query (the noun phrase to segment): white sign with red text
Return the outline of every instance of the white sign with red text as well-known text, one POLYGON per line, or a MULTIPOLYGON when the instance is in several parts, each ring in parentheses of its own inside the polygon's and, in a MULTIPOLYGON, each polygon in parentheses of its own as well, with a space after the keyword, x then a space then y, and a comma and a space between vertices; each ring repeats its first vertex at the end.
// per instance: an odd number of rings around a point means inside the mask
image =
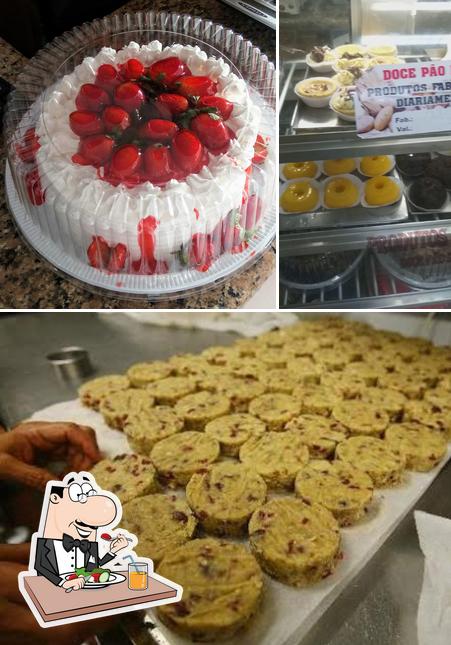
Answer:
POLYGON ((356 124, 358 136, 362 138, 387 137, 426 133, 451 131, 451 60, 443 60, 436 62, 403 63, 395 65, 377 66, 366 72, 356 82, 355 102, 356 124))

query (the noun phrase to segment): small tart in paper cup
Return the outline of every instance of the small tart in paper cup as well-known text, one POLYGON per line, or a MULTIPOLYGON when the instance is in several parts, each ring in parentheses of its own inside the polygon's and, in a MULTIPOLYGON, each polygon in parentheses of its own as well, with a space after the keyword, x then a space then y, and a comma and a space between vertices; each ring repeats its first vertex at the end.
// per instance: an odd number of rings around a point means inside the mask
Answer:
POLYGON ((280 187, 279 208, 281 214, 288 215, 293 215, 309 213, 317 210, 322 204, 322 195, 323 193, 321 183, 313 179, 307 178, 302 179, 297 179, 286 182, 280 187), (293 211, 287 207, 290 200, 293 204, 293 211))
POLYGON ((364 182, 363 188, 362 205, 366 208, 380 208, 394 204, 401 200, 403 193, 403 184, 398 178, 383 176, 374 177, 364 182), (383 195, 386 194, 386 200, 380 203, 369 204, 367 200, 368 194, 371 189, 378 199, 383 199, 383 195), (393 188, 394 184, 398 188, 396 198, 393 193, 393 188))
POLYGON ((286 182, 291 180, 312 179, 317 179, 322 173, 322 163, 318 161, 300 161, 302 162, 287 163, 279 165, 279 176, 281 181, 286 182))
POLYGON ((361 203, 362 195, 362 181, 355 176, 350 174, 344 174, 330 177, 323 181, 323 203, 325 208, 333 210, 335 209, 352 208, 361 203))

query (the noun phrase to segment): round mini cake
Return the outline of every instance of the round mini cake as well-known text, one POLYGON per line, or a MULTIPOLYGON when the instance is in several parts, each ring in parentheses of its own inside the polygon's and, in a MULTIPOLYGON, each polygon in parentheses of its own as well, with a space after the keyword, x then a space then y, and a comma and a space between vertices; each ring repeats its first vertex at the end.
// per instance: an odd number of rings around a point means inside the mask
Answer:
POLYGON ((136 535, 138 539, 137 554, 149 558, 156 564, 166 555, 172 553, 174 549, 191 539, 195 530, 197 522, 187 503, 173 495, 157 494, 136 498, 123 506, 123 514, 121 523, 125 529, 136 535))
POLYGON ((263 373, 259 376, 259 380, 267 392, 272 393, 292 394, 293 390, 301 385, 303 381, 301 375, 285 368, 280 368, 278 369, 271 369, 263 373))
POLYGON ((428 176, 416 179, 411 185, 409 189, 409 198, 413 205, 425 210, 440 210, 444 205, 447 200, 447 191, 444 185, 437 179, 428 176))
POLYGON ((263 579, 260 569, 255 559, 243 545, 220 541, 212 538, 194 540, 166 554, 158 569, 159 574, 177 582, 183 586, 183 596, 181 602, 158 606, 157 612, 160 618, 170 629, 191 640, 215 642, 232 637, 241 628, 246 624, 257 609, 262 595, 263 579))
POLYGON ((311 459, 321 459, 333 457, 337 444, 346 439, 348 433, 336 428, 341 426, 333 419, 318 415, 312 415, 306 414, 294 418, 285 425, 285 429, 295 431, 308 448, 311 459))
POLYGON ((362 402, 370 404, 387 413, 391 422, 400 421, 402 417, 407 398, 400 392, 396 390, 386 388, 374 387, 370 387, 363 391, 360 398, 362 402))
POLYGON ((378 386, 384 388, 393 389, 399 391, 409 399, 422 399, 426 388, 424 381, 415 374, 413 373, 400 373, 395 371, 380 376, 378 386))
POLYGON ((249 533, 251 548, 262 568, 270 575, 284 583, 295 586, 306 586, 317 582, 333 572, 340 554, 340 533, 338 524, 332 514, 320 504, 308 504, 299 499, 287 498, 279 498, 271 500, 254 512, 249 523, 249 533))
POLYGON ((199 388, 203 389, 223 395, 229 399, 231 405, 231 409, 235 412, 247 412, 249 407, 249 403, 255 398, 265 393, 266 389, 263 383, 253 378, 242 377, 240 378, 224 373, 220 375, 209 375, 205 378, 199 381, 199 388))
POLYGON ((79 396, 83 405, 94 408, 93 409, 98 410, 103 399, 107 396, 113 393, 128 389, 130 385, 129 379, 125 376, 119 375, 107 375, 88 381, 81 386, 78 391, 79 396))
POLYGON ((249 406, 249 412, 253 415, 261 419, 267 426, 269 430, 282 430, 285 424, 292 418, 300 413, 300 403, 293 397, 289 395, 280 393, 268 393, 254 399, 249 406))
POLYGON ((332 462, 321 460, 316 460, 304 467, 298 474, 295 481, 295 493, 307 503, 318 503, 325 507, 334 515, 340 526, 347 526, 353 524, 365 514, 367 507, 371 501, 374 487, 371 478, 364 472, 344 462, 336 461, 332 462))
POLYGON ((158 442, 151 451, 150 457, 160 476, 170 485, 186 485, 189 480, 194 473, 204 470, 216 460, 220 453, 220 446, 218 441, 212 437, 200 432, 188 431, 178 435, 171 436, 158 442))
POLYGON ((130 388, 131 389, 122 390, 109 394, 103 398, 99 406, 99 411, 103 416, 107 425, 117 429, 122 430, 126 424, 130 414, 138 414, 142 411, 147 412, 154 406, 154 398, 145 390, 130 388))
POLYGON ((406 402, 404 413, 404 420, 409 421, 417 422, 425 426, 443 433, 446 438, 451 439, 451 409, 447 408, 441 410, 432 403, 426 400, 414 400, 406 402))
POLYGON ((309 460, 309 449, 295 431, 286 431, 284 432, 267 432, 261 436, 251 438, 241 447, 239 455, 240 461, 260 474, 270 488, 291 488, 297 473, 309 460))
POLYGON ((205 427, 205 433, 213 437, 219 441, 221 448, 221 452, 225 455, 234 456, 238 456, 241 446, 249 439, 254 436, 260 436, 266 432, 266 425, 258 418, 246 413, 237 413, 223 416, 222 416, 208 423, 205 427))
POLYGON ((327 390, 329 390, 341 399, 347 400, 359 398, 366 389, 367 387, 367 379, 363 376, 343 371, 341 372, 333 371, 331 372, 327 372, 321 375, 321 386, 327 390))
POLYGON ((295 375, 299 382, 306 385, 319 384, 321 373, 321 367, 314 363, 313 359, 308 356, 297 356, 287 362, 287 371, 295 375))
POLYGON ((225 365, 232 359, 239 358, 240 354, 237 348, 233 346, 212 346, 203 351, 200 355, 204 358, 210 363, 214 365, 225 365))
POLYGON ((126 374, 129 379, 132 386, 138 388, 145 388, 148 384, 158 380, 163 379, 171 375, 172 371, 171 365, 163 361, 154 361, 152 362, 145 362, 134 364, 128 369, 126 374))
POLYGON ((172 376, 150 383, 147 387, 147 392, 154 397, 157 404, 164 405, 173 405, 180 399, 189 394, 193 393, 196 389, 196 384, 194 380, 189 377, 172 376))
POLYGON ((346 462, 352 466, 366 472, 371 478, 375 487, 389 487, 400 483, 406 466, 406 461, 404 457, 393 452, 385 440, 369 436, 355 436, 348 439, 338 445, 336 451, 336 458, 346 462))
POLYGON ((353 435, 382 436, 389 423, 389 417, 386 412, 369 403, 356 400, 348 400, 334 406, 331 416, 337 423, 337 429, 341 429, 348 434, 353 435))
POLYGON ((206 424, 216 418, 229 413, 231 406, 229 398, 220 394, 205 391, 201 391, 186 396, 180 399, 175 406, 175 411, 184 419, 186 429, 191 430, 203 430, 206 424))
POLYGON ((431 157, 430 153, 410 153, 402 155, 396 155, 396 163, 399 170, 404 174, 412 177, 421 176, 431 160, 431 157))
POLYGON ((245 531, 248 521, 254 510, 263 504, 266 498, 267 487, 262 477, 247 466, 238 462, 226 461, 212 465, 206 473, 193 475, 186 488, 186 497, 189 505, 194 512, 199 522, 206 532, 221 535, 240 535, 245 531))
POLYGON ((46 219, 51 227, 50 212, 58 223, 58 232, 80 260, 107 271, 145 274, 164 273, 190 266, 204 272, 222 252, 243 250, 246 235, 252 236, 261 216, 261 203, 256 195, 248 196, 255 148, 261 118, 260 110, 251 99, 245 81, 232 72, 229 65, 221 58, 209 57, 197 46, 175 44, 165 47, 156 40, 141 46, 133 41, 119 51, 105 46, 93 57, 87 57, 59 81, 45 97, 33 137, 36 142, 36 167, 27 178, 30 200, 37 207, 45 204, 46 219))
POLYGON ((90 471, 95 478, 98 485, 102 488, 116 494, 123 505, 135 498, 155 492, 159 489, 156 472, 149 458, 143 457, 136 454, 121 454, 112 459, 104 459, 97 463, 90 471))
POLYGON ((148 455, 155 444, 165 438, 180 432, 184 429, 184 421, 170 406, 157 406, 149 410, 142 410, 130 414, 124 427, 124 431, 131 447, 139 453, 148 455))
POLYGON ((317 386, 313 385, 311 386, 302 386, 301 388, 293 390, 293 396, 301 401, 301 410, 302 414, 316 414, 329 417, 333 407, 343 399, 337 393, 324 386, 319 385, 317 386))
POLYGON ((430 470, 436 466, 441 460, 445 454, 447 449, 447 442, 446 437, 441 434, 414 422, 406 422, 392 425, 387 429, 385 439, 391 449, 397 454, 399 454, 406 459, 407 468, 416 471, 425 472, 430 470))

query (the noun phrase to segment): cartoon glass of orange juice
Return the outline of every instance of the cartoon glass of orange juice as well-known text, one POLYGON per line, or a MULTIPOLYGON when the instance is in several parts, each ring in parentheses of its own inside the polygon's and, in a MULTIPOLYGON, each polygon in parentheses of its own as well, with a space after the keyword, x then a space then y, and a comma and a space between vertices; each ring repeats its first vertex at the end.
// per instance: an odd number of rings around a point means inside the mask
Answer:
POLYGON ((147 563, 133 562, 135 563, 129 563, 128 568, 128 586, 130 590, 143 590, 147 589, 148 583, 148 567, 147 563))

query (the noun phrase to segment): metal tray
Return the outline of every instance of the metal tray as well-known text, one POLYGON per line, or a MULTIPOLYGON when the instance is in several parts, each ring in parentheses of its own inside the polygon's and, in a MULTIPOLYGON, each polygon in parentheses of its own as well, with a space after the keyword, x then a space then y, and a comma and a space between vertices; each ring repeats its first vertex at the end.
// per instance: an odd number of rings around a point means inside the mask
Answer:
MULTIPOLYGON (((314 229, 325 229, 388 224, 409 220, 409 211, 404 193, 401 200, 393 205, 377 208, 366 208, 362 206, 358 206, 348 209, 326 209, 321 207, 317 212, 288 215, 279 212, 279 229, 280 233, 314 229)), ((388 175, 403 181, 395 169, 388 175)), ((367 179, 355 171, 353 174, 363 181, 367 179)), ((318 180, 324 181, 324 175, 318 180)))

